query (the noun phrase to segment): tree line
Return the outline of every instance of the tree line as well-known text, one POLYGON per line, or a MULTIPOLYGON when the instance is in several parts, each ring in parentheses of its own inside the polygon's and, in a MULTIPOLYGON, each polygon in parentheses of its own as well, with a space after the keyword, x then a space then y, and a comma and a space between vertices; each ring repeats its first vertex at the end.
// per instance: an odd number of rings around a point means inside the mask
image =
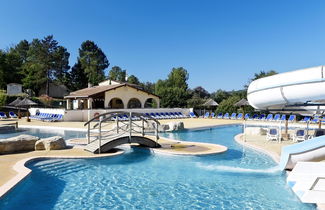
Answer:
POLYGON ((39 91, 42 87, 46 87, 47 95, 49 90, 49 83, 63 84, 67 86, 70 90, 74 90, 86 87, 88 83, 97 84, 105 78, 104 70, 110 65, 107 58, 103 51, 92 41, 88 40, 82 43, 79 49, 79 55, 76 62, 71 69, 69 65, 69 60, 70 54, 64 46, 59 45, 52 35, 50 35, 40 39, 36 38, 29 42, 25 40, 20 41, 17 45, 13 46, 6 50, 0 50, 0 88, 5 88, 7 83, 21 83, 25 89, 31 89, 38 95, 39 91))
MULTIPOLYGON (((142 82, 134 75, 127 75, 127 72, 118 66, 113 66, 107 74, 106 71, 110 64, 108 58, 99 46, 93 41, 87 40, 81 43, 77 59, 74 65, 70 68, 69 61, 70 54, 65 47, 60 45, 52 34, 41 39, 35 38, 30 42, 23 40, 17 44, 5 50, 0 50, 0 89, 5 89, 8 83, 21 83, 25 89, 30 89, 38 96, 41 88, 46 88, 47 95, 49 95, 49 84, 54 83, 59 85, 63 84, 71 91, 88 87, 89 84, 96 85, 102 81, 109 79, 121 82, 125 82, 136 85, 144 90, 155 94, 161 97, 161 107, 199 107, 209 98, 214 99, 219 105, 217 111, 226 112, 235 112, 237 108, 232 105, 241 99, 246 97, 247 84, 242 90, 234 91, 226 91, 220 89, 214 92, 210 93, 200 86, 192 89, 188 87, 189 74, 186 69, 182 67, 172 68, 166 79, 160 79, 156 82, 142 82)), ((250 81, 277 73, 273 71, 263 71, 256 73, 250 81)))

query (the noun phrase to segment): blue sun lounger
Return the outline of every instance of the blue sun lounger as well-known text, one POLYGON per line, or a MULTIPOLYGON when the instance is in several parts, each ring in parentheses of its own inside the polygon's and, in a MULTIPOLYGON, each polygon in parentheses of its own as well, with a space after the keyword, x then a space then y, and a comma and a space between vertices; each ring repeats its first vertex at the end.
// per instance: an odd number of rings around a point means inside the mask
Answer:
POLYGON ((172 116, 170 117, 174 119, 177 118, 173 112, 169 112, 169 115, 172 116))
POLYGON ((250 119, 250 114, 248 113, 246 113, 244 117, 245 121, 246 120, 250 119))
POLYGON ((222 119, 223 115, 223 113, 219 113, 217 116, 218 119, 222 119))
POLYGON ((261 121, 266 119, 266 118, 265 114, 261 114, 259 118, 256 120, 261 120, 261 121))
POLYGON ((164 117, 159 113, 155 113, 156 118, 159 119, 164 119, 164 117))
POLYGON ((225 113, 225 116, 224 114, 223 119, 229 119, 229 113, 225 113))
POLYGON ((268 121, 272 121, 273 119, 273 114, 268 114, 265 120, 268 121))
POLYGON ((258 119, 259 115, 257 114, 255 114, 251 117, 247 119, 251 120, 255 120, 258 119))
POLYGON ((189 113, 189 114, 191 118, 196 118, 197 116, 192 112, 189 113))
POLYGON ((10 111, 9 113, 9 117, 12 118, 17 118, 17 116, 14 112, 10 111))
POLYGON ((280 114, 275 114, 273 120, 271 121, 279 121, 281 116, 280 114))
POLYGON ((236 115, 238 115, 236 113, 232 113, 230 117, 230 119, 236 119, 236 115))
POLYGON ((239 113, 237 116, 237 120, 241 120, 243 117, 243 113, 239 113))
POLYGON ((150 113, 150 116, 155 119, 157 119, 156 115, 154 114, 156 113, 150 113))
POLYGON ((204 116, 204 118, 209 118, 209 112, 206 112, 204 116))
POLYGON ((290 115, 288 121, 289 122, 294 122, 296 119, 296 115, 290 115))
POLYGON ((178 117, 179 118, 184 118, 187 117, 180 112, 175 112, 175 113, 178 117))
POLYGON ((164 114, 166 113, 159 113, 163 120, 164 119, 168 119, 168 117, 164 114))
POLYGON ((286 119, 286 115, 284 113, 281 117, 280 121, 285 121, 286 119))
POLYGON ((178 118, 183 118, 183 116, 181 112, 174 112, 174 113, 177 117, 178 118))
POLYGON ((306 116, 300 121, 298 122, 302 123, 306 123, 311 120, 311 117, 307 116, 306 116))
POLYGON ((312 123, 320 123, 318 122, 322 119, 321 118, 320 116, 316 116, 311 120, 309 121, 312 123))
POLYGON ((7 117, 7 116, 4 112, 0 112, 0 119, 6 119, 7 117))

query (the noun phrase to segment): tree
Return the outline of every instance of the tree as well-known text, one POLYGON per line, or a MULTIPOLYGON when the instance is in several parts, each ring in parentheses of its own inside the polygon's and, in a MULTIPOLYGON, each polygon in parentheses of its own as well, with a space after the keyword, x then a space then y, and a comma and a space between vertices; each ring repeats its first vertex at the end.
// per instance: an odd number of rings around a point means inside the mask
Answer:
POLYGON ((55 80, 61 83, 66 82, 67 74, 69 68, 68 61, 70 55, 64 47, 58 45, 58 43, 51 35, 46 37, 41 40, 35 38, 30 44, 27 53, 27 57, 22 69, 22 73, 25 77, 22 79, 24 87, 30 88, 37 93, 40 89, 42 87, 46 86, 46 94, 49 95, 49 83, 55 80))
POLYGON ((97 85, 97 84, 105 79, 105 74, 104 70, 109 66, 109 63, 107 58, 103 51, 92 41, 87 40, 81 44, 81 48, 79 50, 79 55, 78 59, 80 60, 81 66, 84 70, 87 76, 88 80, 88 82, 92 84, 93 85, 97 85))
POLYGON ((4 76, 6 72, 7 65, 6 64, 6 56, 5 51, 4 53, 1 49, 0 52, 0 88, 4 88, 6 84, 6 82, 4 76))
POLYGON ((128 77, 127 82, 131 84, 139 85, 140 83, 139 79, 135 76, 133 75, 132 75, 128 77))
POLYGON ((209 92, 202 87, 200 86, 197 87, 192 90, 193 97, 194 96, 204 99, 205 98, 209 98, 210 96, 209 92))
POLYGON ((187 100, 187 107, 192 107, 190 108, 197 107, 201 107, 204 103, 206 100, 200 97, 194 95, 193 97, 187 100))
POLYGON ((245 85, 244 88, 247 89, 250 83, 255 80, 265 77, 271 76, 276 74, 278 73, 274 70, 271 70, 266 72, 264 71, 260 71, 259 73, 255 73, 253 78, 249 80, 248 84, 245 85))
POLYGON ((166 80, 158 80, 158 81, 155 86, 155 94, 156 94, 162 97, 161 102, 161 106, 164 107, 185 107, 187 104, 187 99, 189 98, 187 81, 189 76, 187 70, 181 67, 177 68, 173 68, 171 72, 166 80))
POLYGON ((125 82, 126 76, 126 70, 122 70, 119 66, 113 66, 111 70, 109 72, 109 79, 121 82, 125 82))
POLYGON ((155 92, 155 83, 147 82, 143 83, 140 83, 140 85, 143 89, 144 90, 148 92, 153 93, 155 92))
POLYGON ((53 72, 52 79, 52 80, 56 80, 61 84, 67 85, 69 83, 68 72, 69 68, 70 70, 69 62, 69 58, 70 54, 67 51, 67 49, 61 46, 60 45, 57 49, 57 50, 54 55, 56 57, 54 58, 57 62, 56 66, 56 70, 53 72))
POLYGON ((69 89, 73 90, 77 90, 82 89, 87 87, 88 83, 88 79, 84 69, 82 67, 80 60, 77 61, 77 62, 71 69, 69 76, 70 83, 68 85, 69 89))
POLYGON ((230 113, 237 112, 237 109, 240 108, 233 105, 241 99, 239 96, 235 95, 234 95, 232 96, 231 96, 224 100, 220 103, 217 109, 217 113, 221 112, 224 113, 230 113))
POLYGON ((228 92, 224 90, 218 89, 217 91, 211 94, 213 99, 219 104, 220 104, 220 102, 226 99, 232 95, 228 92))
POLYGON ((29 45, 28 41, 24 40, 22 40, 15 46, 10 48, 7 54, 7 58, 8 70, 11 73, 7 76, 10 77, 6 79, 7 83, 15 82, 20 84, 23 77, 22 73, 23 67, 23 66, 27 61, 27 54, 29 49, 29 45))
POLYGON ((26 56, 28 49, 29 45, 27 41, 23 40, 18 44, 16 46, 12 47, 5 51, 0 50, 0 86, 1 88, 5 88, 6 84, 15 82, 16 83, 21 83, 22 76, 21 73, 23 63, 26 61, 26 56))

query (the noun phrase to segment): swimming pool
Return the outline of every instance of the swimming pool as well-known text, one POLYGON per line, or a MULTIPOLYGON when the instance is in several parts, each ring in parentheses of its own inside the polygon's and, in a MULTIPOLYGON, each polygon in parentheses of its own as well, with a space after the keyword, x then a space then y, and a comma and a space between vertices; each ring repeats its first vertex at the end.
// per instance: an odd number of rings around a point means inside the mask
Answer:
POLYGON ((7 131, 2 131, 0 134, 0 139, 3 139, 12 137, 24 134, 26 134, 39 137, 41 138, 45 138, 55 136, 60 136, 64 138, 65 140, 77 138, 85 138, 87 132, 70 130, 61 129, 55 128, 57 129, 48 129, 30 128, 20 128, 14 131, 10 130, 6 132, 7 131))
POLYGON ((242 128, 238 126, 226 126, 211 129, 164 134, 165 136, 184 140, 218 143, 226 146, 230 149, 223 154, 204 156, 175 156, 156 154, 146 149, 136 148, 127 150, 125 154, 120 156, 98 159, 76 159, 72 160, 58 159, 35 161, 28 165, 34 172, 0 201, 0 209, 101 209, 209 209, 213 208, 218 209, 315 209, 314 205, 302 204, 286 184, 284 174, 274 168, 276 164, 267 156, 237 144, 233 139, 234 135, 240 133, 242 128))

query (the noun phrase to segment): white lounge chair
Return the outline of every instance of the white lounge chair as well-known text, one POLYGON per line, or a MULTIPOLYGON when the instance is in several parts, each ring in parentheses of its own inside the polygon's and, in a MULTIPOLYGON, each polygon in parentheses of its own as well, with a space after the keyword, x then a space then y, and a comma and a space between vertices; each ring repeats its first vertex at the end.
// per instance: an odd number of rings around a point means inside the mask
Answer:
POLYGON ((298 129, 296 130, 295 131, 293 137, 293 141, 295 142, 299 142, 304 141, 308 139, 308 135, 306 130, 302 129, 298 129))
POLYGON ((274 141, 272 140, 278 141, 280 136, 279 134, 279 130, 276 128, 270 128, 267 130, 267 134, 266 139, 269 141, 274 141))

